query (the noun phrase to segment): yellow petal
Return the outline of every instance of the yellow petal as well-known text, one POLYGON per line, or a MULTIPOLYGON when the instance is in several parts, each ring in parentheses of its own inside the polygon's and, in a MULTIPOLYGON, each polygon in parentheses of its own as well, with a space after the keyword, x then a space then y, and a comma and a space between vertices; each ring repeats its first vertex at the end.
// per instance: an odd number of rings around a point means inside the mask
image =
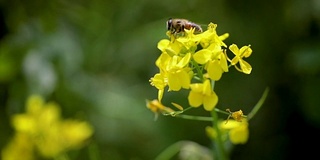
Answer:
POLYGON ((209 80, 208 79, 204 81, 203 85, 203 89, 202 94, 206 96, 207 96, 211 95, 212 91, 211 84, 209 80))
POLYGON ((243 123, 247 123, 245 122, 239 122, 235 120, 231 119, 230 120, 229 119, 227 123, 226 122, 227 120, 223 121, 220 125, 221 128, 226 130, 230 130, 234 128, 238 127, 243 123))
POLYGON ((240 65, 241 68, 244 73, 249 74, 251 73, 252 69, 251 65, 245 61, 244 60, 240 60, 242 61, 239 61, 240 65))
POLYGON ((68 145, 68 147, 72 147, 72 148, 76 147, 80 147, 85 141, 87 139, 93 134, 93 130, 91 124, 90 126, 87 122, 83 122, 74 120, 67 120, 63 122, 61 129, 63 131, 62 134, 64 141, 66 141, 68 145))
POLYGON ((181 59, 177 65, 178 68, 182 68, 186 66, 189 62, 191 58, 191 53, 190 52, 188 53, 181 59))
POLYGON ((222 69, 224 72, 228 72, 228 67, 227 60, 225 54, 221 54, 220 61, 220 65, 222 69))
POLYGON ((20 133, 22 132, 17 132, 12 140, 8 143, 6 147, 2 149, 1 154, 1 158, 4 160, 20 160, 23 156, 23 160, 35 160, 34 153, 34 145, 28 134, 20 133))
POLYGON ((166 48, 167 48, 170 42, 168 39, 163 39, 159 41, 157 47, 159 50, 163 52, 165 49, 166 48))
POLYGON ((240 56, 235 56, 231 61, 231 65, 235 65, 240 61, 238 60, 242 60, 238 57, 240 56))
POLYGON ((246 58, 250 56, 252 52, 252 48, 251 50, 250 46, 243 46, 242 48, 241 46, 240 52, 242 57, 246 57, 246 58))
POLYGON ((212 111, 218 102, 218 97, 215 93, 214 91, 213 94, 209 96, 205 96, 203 100, 203 105, 205 110, 208 111, 212 111))
POLYGON ((249 137, 249 134, 248 125, 240 125, 240 126, 230 130, 229 135, 230 141, 234 144, 245 144, 247 141, 249 137))
POLYGON ((182 111, 183 109, 184 108, 180 105, 176 103, 172 102, 173 103, 170 103, 178 109, 182 111))
POLYGON ((182 86, 181 87, 179 76, 178 78, 177 74, 173 73, 169 73, 168 76, 168 82, 169 90, 175 91, 179 91, 180 90, 182 86))
POLYGON ((180 53, 181 47, 179 42, 175 41, 174 43, 170 43, 169 46, 164 50, 171 56, 178 55, 180 53))
POLYGON ((17 114, 16 116, 15 114, 12 120, 12 125, 14 126, 15 130, 19 132, 32 134, 36 132, 37 130, 37 120, 35 118, 37 117, 33 117, 26 114, 17 114))
POLYGON ((195 84, 191 84, 190 87, 193 92, 202 93, 203 88, 203 84, 201 83, 193 83, 195 84))
POLYGON ((159 90, 164 89, 165 85, 166 85, 164 81, 164 76, 162 74, 158 73, 154 75, 154 77, 150 79, 151 85, 154 86, 159 90))
POLYGON ((28 98, 26 106, 27 108, 27 113, 34 114, 32 115, 38 114, 42 107, 44 103, 44 99, 41 96, 37 95, 32 95, 28 98))
POLYGON ((219 62, 216 60, 212 61, 211 60, 208 64, 207 69, 210 79, 218 81, 216 80, 219 80, 221 77, 223 72, 220 65, 219 66, 219 62))
POLYGON ((236 56, 239 55, 239 49, 237 45, 235 44, 233 44, 229 46, 229 48, 236 56))
POLYGON ((158 100, 161 102, 163 96, 164 90, 165 89, 160 89, 162 90, 158 90, 158 100))
POLYGON ((219 37, 220 40, 222 41, 228 38, 229 37, 229 33, 226 33, 220 36, 219 37))
POLYGON ((205 129, 207 134, 209 138, 214 139, 215 139, 217 135, 216 131, 213 127, 209 126, 208 125, 205 129))
POLYGON ((196 62, 200 64, 204 64, 208 62, 211 58, 212 52, 210 50, 206 49, 203 49, 199 51, 194 54, 193 57, 196 62))
POLYGON ((49 103, 45 104, 42 110, 42 112, 40 116, 39 117, 39 122, 37 123, 47 124, 49 125, 55 122, 59 121, 60 117, 60 109, 56 104, 52 103, 49 103))
POLYGON ((191 82, 189 74, 185 71, 184 70, 180 72, 179 72, 177 76, 178 80, 179 79, 181 87, 187 89, 190 87, 190 80, 191 82))
POLYGON ((155 63, 157 67, 161 69, 161 68, 165 68, 165 67, 168 63, 170 61, 171 57, 170 55, 164 52, 158 57, 158 58, 155 63))
POLYGON ((188 99, 190 106, 195 107, 199 107, 202 103, 202 95, 198 93, 191 91, 190 92, 188 96, 188 99))

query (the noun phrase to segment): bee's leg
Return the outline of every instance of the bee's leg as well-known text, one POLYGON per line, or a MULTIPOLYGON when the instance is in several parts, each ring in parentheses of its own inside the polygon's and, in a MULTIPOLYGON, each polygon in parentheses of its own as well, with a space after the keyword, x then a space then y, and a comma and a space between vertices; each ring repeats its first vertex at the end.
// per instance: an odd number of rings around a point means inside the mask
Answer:
POLYGON ((181 30, 182 36, 185 36, 185 29, 184 31, 185 27, 184 25, 181 25, 181 30))

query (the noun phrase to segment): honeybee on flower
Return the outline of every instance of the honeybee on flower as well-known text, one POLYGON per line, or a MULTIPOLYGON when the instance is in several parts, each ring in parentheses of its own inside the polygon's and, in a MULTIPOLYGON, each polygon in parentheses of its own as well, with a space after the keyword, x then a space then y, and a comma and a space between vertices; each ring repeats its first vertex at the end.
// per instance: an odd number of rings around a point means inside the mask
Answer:
POLYGON ((197 24, 186 19, 178 19, 169 18, 169 20, 165 23, 167 24, 167 28, 171 33, 175 35, 180 33, 184 33, 184 29, 188 29, 189 30, 193 28, 195 29, 195 32, 199 33, 203 32, 203 31, 200 25, 197 24))

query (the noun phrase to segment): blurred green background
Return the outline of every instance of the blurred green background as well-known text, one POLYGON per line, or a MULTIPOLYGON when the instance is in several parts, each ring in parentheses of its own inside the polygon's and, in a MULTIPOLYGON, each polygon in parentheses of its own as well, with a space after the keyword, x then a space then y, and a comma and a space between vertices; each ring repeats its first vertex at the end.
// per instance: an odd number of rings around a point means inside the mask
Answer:
MULTIPOLYGON (((204 129, 209 123, 160 116, 157 121, 153 120, 154 114, 145 107, 145 99, 153 99, 157 97, 157 90, 149 84, 148 79, 158 72, 154 63, 160 52, 157 48, 157 42, 166 37, 166 20, 170 17, 184 18, 205 25, 211 22, 218 24, 217 31, 219 35, 228 32, 231 36, 225 41, 228 46, 235 42, 238 46, 251 44, 254 53, 247 60, 254 68, 249 76, 238 72, 232 67, 216 84, 216 91, 219 97, 218 108, 224 110, 228 108, 235 110, 242 109, 246 115, 259 99, 266 87, 270 86, 270 93, 264 105, 258 113, 250 122, 250 137, 247 144, 235 146, 230 159, 290 159, 297 156, 314 155, 318 152, 302 152, 300 147, 308 147, 310 142, 317 144, 320 125, 320 102, 319 98, 320 84, 320 0, 272 0, 266 1, 244 0, 198 0, 157 1, 143 0, 94 0, 90 1, 52 0, 12 0, 8 1, 0 0, 0 148, 4 147, 15 132, 10 125, 10 116, 24 111, 24 102, 31 93, 42 94, 47 100, 57 102, 62 108, 63 118, 80 118, 88 121, 94 126, 95 132, 93 141, 102 159, 123 160, 153 160, 160 152, 173 143, 182 140, 194 141, 209 148, 211 143, 204 129)), ((173 101, 186 105, 186 92, 180 95, 165 94, 164 104, 173 101)), ((83 148, 75 159, 88 159, 87 148, 83 148)), ((197 114, 210 116, 200 108, 189 112, 197 114)))

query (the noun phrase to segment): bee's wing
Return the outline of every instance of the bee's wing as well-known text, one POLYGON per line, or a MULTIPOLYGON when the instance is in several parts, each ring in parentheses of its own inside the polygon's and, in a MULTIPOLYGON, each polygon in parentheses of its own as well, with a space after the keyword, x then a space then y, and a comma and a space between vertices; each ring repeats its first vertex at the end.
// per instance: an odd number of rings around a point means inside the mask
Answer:
POLYGON ((197 24, 203 29, 204 29, 208 27, 208 26, 209 25, 205 24, 199 23, 201 24, 197 24))

